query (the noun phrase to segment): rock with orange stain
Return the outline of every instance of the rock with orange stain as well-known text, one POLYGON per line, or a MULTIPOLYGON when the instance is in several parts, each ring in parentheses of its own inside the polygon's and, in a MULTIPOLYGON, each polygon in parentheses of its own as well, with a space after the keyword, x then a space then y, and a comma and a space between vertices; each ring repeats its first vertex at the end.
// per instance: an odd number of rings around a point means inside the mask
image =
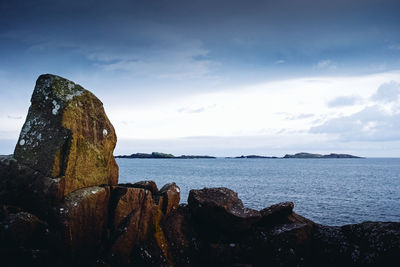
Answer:
POLYGON ((38 78, 31 100, 31 105, 24 125, 21 131, 14 153, 14 157, 19 163, 27 166, 56 181, 59 186, 61 198, 78 189, 104 184, 109 185, 115 185, 118 181, 118 167, 113 156, 113 152, 117 139, 114 128, 106 116, 102 102, 93 94, 79 85, 71 81, 55 75, 45 74, 38 78))
MULTIPOLYGON (((139 264, 152 263, 156 265, 167 263, 170 261, 169 250, 161 225, 164 219, 164 214, 162 210, 164 199, 158 196, 156 192, 141 187, 144 182, 140 182, 135 188, 135 184, 131 185, 117 186, 112 187, 111 210, 115 212, 112 219, 111 234, 111 247, 110 252, 111 262, 117 265, 132 264, 139 264), (137 254, 137 257, 132 258, 132 254, 137 254), (153 262, 156 258, 157 262, 153 262)), ((154 190, 154 187, 149 188, 154 190)))

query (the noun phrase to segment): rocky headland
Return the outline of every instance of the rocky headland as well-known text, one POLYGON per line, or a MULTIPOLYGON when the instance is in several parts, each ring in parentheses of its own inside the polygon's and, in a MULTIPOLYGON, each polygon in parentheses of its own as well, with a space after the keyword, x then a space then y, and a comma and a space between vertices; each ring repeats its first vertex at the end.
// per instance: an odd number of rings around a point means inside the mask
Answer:
POLYGON ((189 191, 188 204, 180 204, 180 188, 174 183, 166 184, 160 190, 153 181, 140 181, 130 184, 118 184, 118 167, 113 156, 113 151, 117 140, 115 132, 104 111, 102 103, 91 93, 75 83, 60 77, 48 74, 39 76, 32 96, 30 108, 13 155, 0 157, 0 251, 2 266, 400 266, 400 222, 370 222, 341 226, 326 226, 315 223, 295 213, 293 202, 284 202, 259 210, 247 209, 234 191, 226 188, 207 188, 189 191))

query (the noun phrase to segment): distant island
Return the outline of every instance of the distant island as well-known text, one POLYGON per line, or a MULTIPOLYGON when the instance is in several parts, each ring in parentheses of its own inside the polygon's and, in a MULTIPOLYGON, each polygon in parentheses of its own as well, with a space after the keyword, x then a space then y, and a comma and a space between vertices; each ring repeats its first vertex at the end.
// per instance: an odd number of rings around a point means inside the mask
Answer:
MULTIPOLYGON (((361 157, 348 154, 341 154, 333 153, 325 155, 302 152, 293 155, 287 154, 282 157, 271 156, 249 155, 243 155, 235 157, 224 157, 227 159, 277 159, 298 158, 302 159, 319 158, 363 158, 361 157)), ((114 158, 120 158, 143 159, 217 159, 213 156, 203 155, 187 155, 175 156, 172 154, 163 153, 159 152, 153 152, 151 153, 136 153, 129 155, 119 155, 114 158)))
POLYGON ((156 152, 152 152, 151 154, 147 153, 137 153, 129 155, 125 155, 115 156, 115 158, 131 158, 150 159, 215 159, 216 157, 204 155, 187 155, 175 156, 171 154, 156 152))
POLYGON ((262 158, 271 159, 275 159, 280 157, 271 156, 267 156, 253 155, 246 155, 248 156, 241 155, 243 156, 233 157, 225 157, 228 158, 233 159, 231 158, 240 159, 246 158, 253 159, 262 158))
POLYGON ((315 154, 303 152, 299 153, 297 153, 293 155, 286 154, 283 158, 363 158, 357 156, 346 154, 339 154, 333 153, 326 155, 319 154, 315 154))

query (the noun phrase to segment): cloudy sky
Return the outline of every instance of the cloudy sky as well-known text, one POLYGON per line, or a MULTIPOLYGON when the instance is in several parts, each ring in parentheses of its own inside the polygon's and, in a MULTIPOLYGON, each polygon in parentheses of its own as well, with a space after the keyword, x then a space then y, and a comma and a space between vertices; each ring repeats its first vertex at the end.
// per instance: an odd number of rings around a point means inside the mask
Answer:
POLYGON ((107 114, 115 127, 119 139, 115 154, 158 151, 180 154, 209 154, 219 156, 231 156, 244 154, 281 155, 302 151, 322 153, 349 153, 364 156, 381 156, 400 157, 400 2, 396 0, 283 0, 279 1, 235 0, 94 1, 29 1, 0 1, 0 150, 0 154, 12 153, 27 112, 36 78, 43 73, 53 73, 75 81, 93 92, 103 101, 107 114))

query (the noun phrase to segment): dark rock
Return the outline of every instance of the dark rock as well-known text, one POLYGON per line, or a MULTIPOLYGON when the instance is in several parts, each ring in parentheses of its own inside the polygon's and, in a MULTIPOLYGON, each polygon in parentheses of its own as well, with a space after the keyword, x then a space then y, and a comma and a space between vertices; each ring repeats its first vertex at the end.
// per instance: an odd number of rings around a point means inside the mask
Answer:
MULTIPOLYGON (((141 188, 149 190, 154 196, 158 193, 158 188, 155 182, 150 180, 148 181, 143 181, 137 182, 133 184, 130 184, 129 187, 141 188)), ((120 183, 119 186, 121 186, 120 183)))
POLYGON ((311 266, 317 266, 321 265, 328 266, 351 266, 350 244, 346 236, 342 231, 341 227, 335 226, 330 226, 316 225, 313 231, 312 235, 312 239, 309 258, 311 266))
POLYGON ((18 163, 25 165, 47 177, 53 178, 58 186, 57 192, 64 196, 78 189, 97 185, 106 184, 112 185, 118 182, 118 167, 113 156, 113 152, 116 142, 115 132, 104 111, 102 102, 91 93, 73 82, 54 75, 46 74, 38 77, 31 101, 31 106, 14 152, 14 156, 18 163))
POLYGON ((112 243, 110 252, 117 258, 122 258, 119 260, 126 262, 130 262, 130 256, 134 247, 140 243, 148 239, 153 235, 155 230, 153 221, 157 211, 157 208, 154 203, 151 192, 147 190, 138 188, 120 187, 113 187, 113 196, 115 203, 113 226, 112 243))
POLYGON ((16 211, 20 208, 3 206, 2 217, 0 223, 0 256, 2 260, 2 266, 41 266, 48 264, 49 248, 51 243, 50 232, 48 224, 32 214, 22 211, 16 211))
POLYGON ((58 225, 61 236, 61 240, 63 244, 63 248, 67 254, 77 258, 83 255, 87 256, 96 255, 102 250, 106 236, 106 230, 108 223, 110 192, 110 187, 99 187, 95 186, 78 190, 65 197, 65 200, 57 205, 54 210, 54 214, 55 220, 58 225))
MULTIPOLYGON (((114 211, 112 227, 111 245, 110 249, 111 257, 111 262, 118 264, 147 264, 151 263, 159 265, 171 262, 169 247, 162 228, 162 224, 168 213, 163 212, 163 207, 167 210, 173 211, 175 207, 174 201, 179 200, 179 192, 176 191, 177 187, 174 183, 163 188, 160 192, 160 196, 154 196, 151 191, 143 188, 130 187, 126 186, 113 186, 112 209, 114 211), (132 257, 135 254, 138 258, 132 257), (178 193, 177 197, 174 193, 178 193)), ((157 188, 154 183, 150 188, 157 188)))
POLYGON ((222 231, 241 231, 250 229, 252 225, 261 219, 261 214, 256 210, 245 208, 241 200, 240 200, 235 192, 227 188, 206 188, 199 190, 191 190, 188 199, 188 204, 191 212, 195 218, 213 228, 215 227, 222 231))
POLYGON ((194 227, 191 214, 187 205, 183 204, 178 206, 176 210, 172 212, 163 225, 165 235, 168 245, 170 249, 171 255, 174 265, 179 266, 191 266, 195 265, 200 261, 199 257, 200 241, 198 234, 194 227))
POLYGON ((293 202, 283 202, 271 206, 260 211, 260 213, 262 217, 259 223, 260 225, 269 226, 275 225, 280 223, 284 223, 288 222, 288 216, 291 215, 293 210, 294 206, 293 202))
POLYGON ((31 246, 35 244, 43 243, 43 239, 48 228, 47 223, 42 221, 34 215, 27 212, 20 211, 22 212, 12 213, 8 214, 0 223, 0 232, 1 238, 4 242, 10 246, 31 246))
POLYGON ((347 225, 340 227, 324 226, 320 225, 316 227, 313 233, 312 246, 312 255, 310 255, 310 264, 317 266, 336 266, 340 265, 345 266, 400 266, 400 223, 369 222, 365 222, 360 224, 347 225))
POLYGON ((180 201, 180 188, 174 183, 171 183, 164 185, 160 190, 158 194, 162 199, 162 211, 165 217, 168 217, 170 213, 177 209, 178 206, 180 201))
POLYGON ((0 158, 0 203, 17 206, 21 207, 30 212, 46 217, 51 209, 52 205, 63 197, 63 193, 60 189, 60 184, 64 180, 50 178, 45 176, 41 173, 25 165, 19 163, 11 156, 3 157, 0 158))

